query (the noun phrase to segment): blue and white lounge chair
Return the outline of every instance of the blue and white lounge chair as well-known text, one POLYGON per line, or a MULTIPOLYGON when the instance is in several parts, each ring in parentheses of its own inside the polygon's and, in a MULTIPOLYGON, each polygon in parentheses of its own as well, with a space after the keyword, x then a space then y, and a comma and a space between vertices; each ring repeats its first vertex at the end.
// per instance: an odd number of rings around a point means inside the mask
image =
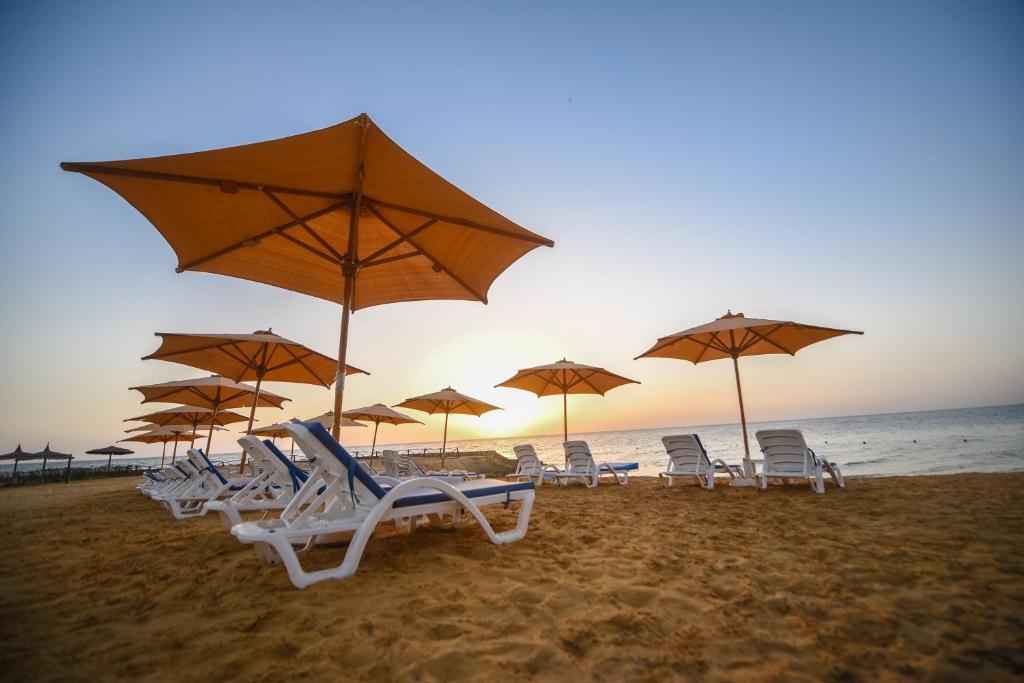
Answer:
POLYGON ((553 481, 556 474, 560 472, 557 466, 544 464, 540 459, 533 445, 529 444, 523 444, 512 447, 517 459, 517 466, 515 472, 508 476, 512 479, 531 481, 538 487, 542 485, 544 480, 553 481))
POLYGON ((756 437, 764 456, 761 472, 757 475, 761 489, 766 489, 770 479, 781 479, 785 482, 809 477, 812 490, 820 494, 825 493, 824 475, 827 470, 839 489, 845 488, 845 483, 838 464, 818 457, 807 445, 802 433, 795 429, 778 429, 756 431, 756 437))
POLYGON ((408 454, 404 455, 392 450, 383 450, 381 454, 386 476, 398 479, 404 479, 420 477, 434 477, 444 479, 453 479, 458 481, 482 477, 482 475, 462 470, 424 471, 408 454))
POLYGON ((246 477, 228 479, 210 459, 199 449, 189 449, 186 460, 179 468, 187 474, 187 482, 172 490, 153 497, 170 511, 176 520, 205 516, 206 512, 205 503, 229 496, 244 488, 251 480, 246 477))
POLYGON ((280 519, 238 524, 231 531, 241 542, 254 544, 260 557, 271 564, 283 563, 293 584, 301 588, 326 579, 342 579, 356 572, 367 542, 380 523, 391 523, 412 529, 424 518, 435 524, 458 527, 474 518, 494 544, 504 544, 519 540, 526 535, 535 490, 531 483, 514 484, 489 479, 454 482, 429 477, 404 480, 389 488, 383 487, 317 422, 284 425, 311 462, 309 478, 282 513, 280 519), (350 539, 342 563, 333 568, 308 572, 301 567, 296 548, 350 539), (520 503, 517 524, 513 529, 496 534, 481 511, 482 506, 506 505, 520 503))
POLYGON ((596 463, 586 441, 565 441, 563 445, 565 452, 565 470, 555 474, 555 479, 559 484, 564 485, 577 481, 584 484, 589 488, 597 487, 600 476, 611 475, 619 485, 628 485, 629 472, 638 469, 638 463, 615 462, 608 462, 596 463))
POLYGON ((248 484, 226 499, 210 501, 205 504, 207 512, 218 512, 225 529, 229 531, 236 524, 243 523, 242 512, 267 512, 275 510, 283 510, 306 481, 308 476, 306 472, 298 467, 269 440, 261 441, 256 437, 247 435, 237 440, 253 465, 254 471, 260 472, 248 484))
POLYGON ((659 473, 659 477, 667 479, 667 486, 671 487, 676 477, 694 478, 701 487, 710 490, 715 487, 715 474, 726 474, 732 479, 742 475, 742 467, 729 465, 720 458, 711 459, 696 433, 662 437, 662 441, 669 458, 667 470, 659 473))

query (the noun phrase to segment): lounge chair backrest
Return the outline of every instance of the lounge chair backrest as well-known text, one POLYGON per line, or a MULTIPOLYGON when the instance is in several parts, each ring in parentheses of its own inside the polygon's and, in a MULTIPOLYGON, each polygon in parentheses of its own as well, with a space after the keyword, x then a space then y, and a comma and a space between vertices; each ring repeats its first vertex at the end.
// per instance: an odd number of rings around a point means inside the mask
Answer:
POLYGON ((381 452, 385 470, 385 475, 392 477, 397 478, 402 476, 401 471, 401 461, 398 452, 393 450, 385 450, 381 452))
POLYGON ((513 450, 517 458, 517 468, 515 474, 534 475, 542 473, 544 469, 533 445, 530 444, 514 445, 513 450))
POLYGON ((592 474, 596 469, 596 464, 586 441, 578 440, 564 442, 566 472, 576 474, 592 474))
POLYGON ((767 473, 793 473, 797 475, 811 472, 814 462, 814 457, 807 445, 801 432, 795 429, 779 429, 775 430, 761 430, 755 434, 764 457, 762 470, 767 473))
POLYGON ((304 470, 300 468, 283 453, 276 446, 271 440, 264 440, 263 445, 274 457, 279 467, 286 471, 296 493, 300 487, 308 480, 308 473, 304 470))
POLYGON ((710 460, 697 434, 668 435, 661 439, 672 464, 672 471, 702 473, 710 466, 710 460))
POLYGON ((383 498, 386 492, 374 479, 372 475, 347 452, 318 421, 305 423, 289 423, 284 426, 292 435, 296 442, 311 461, 315 459, 328 483, 340 482, 342 489, 350 495, 353 502, 373 503, 373 499, 383 498))
POLYGON ((295 493, 305 481, 308 475, 287 458, 270 440, 260 440, 256 437, 250 435, 241 437, 238 442, 246 452, 254 464, 259 464, 264 471, 271 473, 271 481, 284 486, 290 485, 295 493))
POLYGON ((207 472, 222 485, 227 483, 228 481, 217 467, 201 449, 189 449, 190 461, 196 466, 200 473, 207 472))
POLYGON ((402 476, 412 477, 421 476, 426 476, 426 472, 412 459, 411 455, 406 454, 406 455, 400 457, 400 469, 402 473, 402 476))

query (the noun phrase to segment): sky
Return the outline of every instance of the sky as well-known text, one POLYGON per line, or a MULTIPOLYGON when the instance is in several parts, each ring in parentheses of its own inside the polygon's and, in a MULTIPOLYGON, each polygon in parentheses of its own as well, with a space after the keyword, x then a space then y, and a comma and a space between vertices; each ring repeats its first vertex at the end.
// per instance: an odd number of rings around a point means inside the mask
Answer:
MULTIPOLYGON (((87 177, 61 172, 58 163, 142 157, 237 145, 321 128, 366 111, 389 136, 437 172, 500 213, 557 243, 527 254, 492 285, 488 303, 405 302, 360 310, 353 318, 348 361, 373 373, 347 381, 345 406, 396 402, 448 386, 505 408, 482 418, 452 417, 450 439, 560 432, 561 401, 494 386, 522 368, 569 358, 641 381, 603 396, 571 398, 570 432, 732 422, 738 418, 732 364, 632 359, 665 335, 709 321, 727 312, 863 330, 789 355, 741 360, 749 421, 1005 404, 1024 401, 1024 63, 1024 5, 1018 2, 798 2, 358 3, 337 2, 5 3, 0 11, 0 287, 0 449, 83 451, 121 439, 124 419, 149 410, 128 386, 203 375, 185 366, 139 359, 157 347, 155 332, 246 332, 266 328, 334 356, 341 310, 330 302, 223 276, 174 272, 175 255, 152 226, 121 198, 87 177)), ((260 409, 263 423, 318 414, 330 408, 332 391, 303 385, 267 384, 292 400, 284 410, 260 409)), ((381 443, 440 439, 442 418, 417 415, 426 425, 381 429, 381 443)), ((367 443, 370 431, 344 430, 346 443, 367 443)), ((232 450, 233 437, 217 435, 213 450, 232 450)))

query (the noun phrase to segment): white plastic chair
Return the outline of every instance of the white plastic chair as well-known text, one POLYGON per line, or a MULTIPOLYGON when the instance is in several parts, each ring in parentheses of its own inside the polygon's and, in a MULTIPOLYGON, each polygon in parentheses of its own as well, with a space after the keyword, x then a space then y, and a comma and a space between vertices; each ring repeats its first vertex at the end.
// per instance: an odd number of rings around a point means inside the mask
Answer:
POLYGON ((566 485, 575 481, 582 483, 589 488, 597 487, 600 476, 611 475, 619 485, 628 485, 628 470, 636 468, 635 464, 615 463, 596 463, 585 440, 565 441, 563 445, 565 452, 565 470, 554 475, 557 482, 561 485, 566 485))
POLYGON ((301 588, 326 579, 343 579, 355 573, 369 539, 378 525, 390 522, 413 529, 423 517, 437 525, 458 527, 475 518, 492 543, 503 544, 520 540, 527 532, 534 496, 532 483, 510 483, 491 479, 451 482, 432 477, 410 479, 399 482, 389 489, 382 486, 318 423, 290 423, 285 426, 310 461, 311 467, 308 480, 277 519, 243 523, 233 527, 231 532, 242 542, 254 544, 260 557, 271 564, 283 563, 293 584, 301 588), (314 544, 332 542, 347 538, 349 542, 343 560, 337 567, 315 571, 303 570, 295 546, 307 548, 314 544), (516 527, 496 534, 480 509, 492 505, 507 505, 520 503, 516 527))
POLYGON ((742 475, 742 467, 729 465, 720 458, 711 459, 696 433, 664 436, 662 442, 669 458, 667 470, 659 473, 659 477, 667 479, 667 486, 671 487, 676 477, 694 478, 701 487, 710 490, 715 488, 715 473, 729 474, 730 480, 742 475))
POLYGON ((543 463, 537 454, 533 445, 523 444, 512 447, 517 459, 517 468, 508 478, 520 480, 534 481, 535 486, 541 486, 545 478, 551 478, 560 471, 556 466, 543 463))
POLYGON ((845 488, 845 483, 838 464, 816 456, 813 450, 808 447, 800 430, 793 429, 760 430, 755 434, 764 456, 761 472, 757 475, 760 489, 766 489, 770 479, 781 479, 785 482, 805 478, 810 479, 811 489, 820 494, 825 493, 824 475, 826 470, 839 488, 845 488))

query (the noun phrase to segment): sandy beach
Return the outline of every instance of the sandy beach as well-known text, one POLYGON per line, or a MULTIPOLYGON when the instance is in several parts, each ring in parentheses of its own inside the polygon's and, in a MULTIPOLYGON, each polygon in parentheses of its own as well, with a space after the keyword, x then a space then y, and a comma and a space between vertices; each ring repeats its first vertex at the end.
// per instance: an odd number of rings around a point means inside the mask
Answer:
MULTIPOLYGON (((123 479, 0 490, 3 538, 0 669, 7 680, 424 680, 745 680, 1010 679, 1024 674, 1024 515, 1024 474, 851 479, 847 491, 815 496, 807 488, 701 491, 689 486, 666 489, 653 479, 636 478, 625 488, 603 483, 597 490, 541 488, 527 538, 511 546, 493 547, 476 527, 452 531, 385 532, 373 539, 356 577, 295 590, 282 569, 262 565, 211 518, 177 522, 123 479)), ((324 565, 340 560, 339 548, 318 548, 311 559, 324 565)), ((512 511, 497 511, 488 516, 507 522, 512 511)))

